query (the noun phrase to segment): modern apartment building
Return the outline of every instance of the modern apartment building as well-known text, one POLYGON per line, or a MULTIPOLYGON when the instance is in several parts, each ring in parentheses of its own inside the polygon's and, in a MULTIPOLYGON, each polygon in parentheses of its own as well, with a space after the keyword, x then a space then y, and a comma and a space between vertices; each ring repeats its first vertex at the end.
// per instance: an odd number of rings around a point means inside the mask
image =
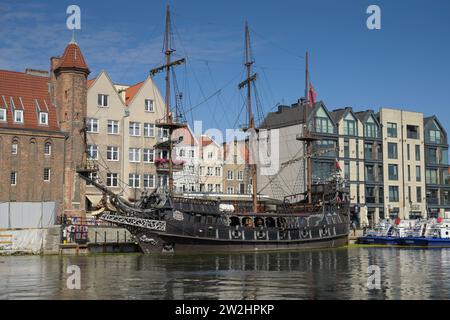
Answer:
POLYGON ((420 196, 426 199, 429 215, 433 217, 440 215, 442 216, 445 211, 450 211, 450 180, 449 175, 450 169, 448 159, 448 140, 446 130, 435 116, 424 118, 425 142, 425 176, 426 192, 420 196))
POLYGON ((382 126, 383 146, 383 165, 385 208, 386 217, 394 218, 398 216, 402 218, 413 218, 422 216, 426 216, 427 211, 425 195, 425 183, 424 132, 423 127, 424 119, 422 113, 412 112, 385 108, 381 108, 379 114, 380 122, 382 126))
MULTIPOLYGON (((301 143, 295 139, 305 124, 317 139, 314 143, 312 162, 313 181, 325 179, 336 170, 336 159, 338 161, 341 173, 350 183, 351 201, 351 218, 363 226, 374 223, 383 218, 412 218, 444 215, 445 211, 450 209, 449 204, 450 182, 449 175, 447 135, 443 127, 435 117, 424 118, 422 113, 386 108, 381 108, 377 114, 371 110, 356 112, 350 107, 329 112, 323 102, 317 102, 313 108, 304 108, 300 102, 291 106, 280 106, 277 112, 269 113, 263 123, 262 128, 271 130, 278 129, 280 133, 279 151, 280 155, 280 163, 293 159, 301 147, 301 143)), ((304 176, 305 162, 299 161, 283 171, 278 180, 279 190, 283 190, 304 192, 304 184, 300 178, 304 176), (295 183, 300 183, 299 188, 295 188, 295 183)), ((258 176, 259 189, 272 177, 258 176)), ((280 198, 279 194, 267 188, 264 192, 271 197, 280 198)))

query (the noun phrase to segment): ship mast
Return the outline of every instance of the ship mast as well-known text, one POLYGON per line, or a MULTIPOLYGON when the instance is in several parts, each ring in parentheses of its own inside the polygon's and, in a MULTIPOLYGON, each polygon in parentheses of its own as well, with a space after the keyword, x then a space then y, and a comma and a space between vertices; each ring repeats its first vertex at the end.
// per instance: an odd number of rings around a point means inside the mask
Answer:
POLYGON ((164 44, 164 53, 166 57, 166 64, 157 68, 151 70, 150 73, 152 77, 156 74, 165 71, 166 73, 165 81, 166 85, 165 110, 164 121, 159 121, 154 125, 157 127, 168 130, 168 143, 163 145, 167 147, 168 153, 168 160, 169 194, 172 194, 174 190, 173 167, 172 153, 173 151, 173 143, 171 139, 173 131, 186 126, 184 124, 180 124, 174 121, 170 106, 170 82, 171 80, 170 75, 171 69, 175 66, 186 63, 184 58, 172 62, 171 57, 175 51, 171 45, 171 25, 170 6, 167 4, 166 17, 165 35, 164 44))
MULTIPOLYGON (((247 79, 239 84, 239 89, 246 87, 247 89, 247 103, 248 123, 248 127, 244 128, 244 132, 249 130, 257 135, 254 118, 252 110, 251 87, 252 82, 256 81, 256 74, 252 74, 251 66, 252 66, 254 62, 250 56, 250 44, 249 29, 247 21, 245 27, 245 50, 246 60, 245 64, 247 72, 247 79)), ((252 180, 252 196, 253 210, 255 213, 258 211, 257 192, 257 167, 256 163, 250 165, 249 163, 252 180)), ((256 158, 254 156, 254 161, 256 158)))
POLYGON ((304 125, 302 135, 297 136, 297 140, 304 142, 304 149, 306 152, 306 171, 304 184, 307 189, 308 204, 312 204, 312 165, 313 143, 316 139, 311 133, 307 123, 308 115, 309 111, 314 108, 314 107, 309 100, 309 54, 306 50, 305 61, 305 97, 303 105, 303 121, 304 125))

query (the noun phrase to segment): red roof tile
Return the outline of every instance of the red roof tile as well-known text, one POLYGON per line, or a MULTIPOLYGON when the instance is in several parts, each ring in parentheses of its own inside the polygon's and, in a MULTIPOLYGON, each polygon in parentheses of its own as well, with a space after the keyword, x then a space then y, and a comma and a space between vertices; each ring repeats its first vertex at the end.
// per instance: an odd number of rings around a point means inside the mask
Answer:
POLYGON ((96 78, 92 79, 91 79, 87 81, 87 88, 90 88, 94 82, 95 82, 96 78))
POLYGON ((80 49, 76 43, 70 43, 66 48, 64 53, 55 69, 55 71, 61 68, 65 69, 68 68, 80 69, 88 73, 90 72, 88 67, 85 61, 80 49))
POLYGON ((141 82, 129 87, 126 91, 125 100, 125 104, 128 106, 131 102, 136 94, 137 94, 139 90, 142 86, 144 83, 144 81, 141 82))
POLYGON ((202 147, 205 147, 211 144, 212 142, 213 144, 213 140, 210 137, 206 136, 201 136, 201 139, 202 147))
POLYGON ((49 92, 49 88, 50 78, 46 77, 36 76, 18 72, 0 70, 0 108, 7 108, 7 122, 0 122, 0 128, 17 128, 36 129, 50 131, 60 131, 57 124, 56 109, 52 104, 49 92), (13 109, 20 110, 24 110, 24 124, 13 123, 13 109), (39 125, 39 109, 43 112, 48 112, 48 125, 39 125))

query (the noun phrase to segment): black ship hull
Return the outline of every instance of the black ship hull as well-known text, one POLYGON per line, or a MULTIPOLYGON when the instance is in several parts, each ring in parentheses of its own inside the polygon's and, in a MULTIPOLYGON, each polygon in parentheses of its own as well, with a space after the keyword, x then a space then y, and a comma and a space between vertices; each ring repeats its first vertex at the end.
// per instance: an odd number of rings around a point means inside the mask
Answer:
POLYGON ((334 214, 326 217, 322 215, 309 217, 314 226, 308 226, 305 218, 297 218, 299 222, 303 220, 303 224, 293 228, 241 227, 223 226, 200 224, 192 224, 179 222, 175 223, 168 223, 166 231, 160 232, 133 227, 126 227, 135 237, 143 253, 195 253, 234 252, 247 252, 293 250, 301 250, 342 247, 348 244, 349 224, 347 216, 334 214))

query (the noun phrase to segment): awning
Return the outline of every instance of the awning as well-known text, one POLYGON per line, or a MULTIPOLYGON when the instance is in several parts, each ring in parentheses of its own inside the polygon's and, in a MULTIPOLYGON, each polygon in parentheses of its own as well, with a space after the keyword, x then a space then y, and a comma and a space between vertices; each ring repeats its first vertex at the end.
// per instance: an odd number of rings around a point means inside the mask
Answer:
POLYGON ((91 203, 93 207, 95 207, 99 206, 103 197, 103 195, 86 195, 86 196, 91 203))

